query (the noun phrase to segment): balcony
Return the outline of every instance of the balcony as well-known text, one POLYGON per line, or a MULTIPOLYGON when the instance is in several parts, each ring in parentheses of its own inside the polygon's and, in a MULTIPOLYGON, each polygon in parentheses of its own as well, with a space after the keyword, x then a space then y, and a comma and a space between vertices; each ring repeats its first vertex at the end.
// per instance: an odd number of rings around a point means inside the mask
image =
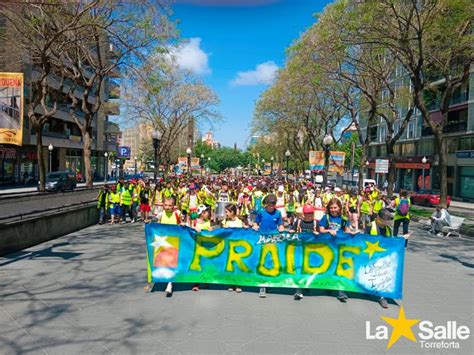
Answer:
POLYGON ((455 121, 451 122, 448 122, 444 128, 443 129, 443 133, 458 133, 465 132, 467 129, 467 122, 465 121, 455 121))
POLYGON ((113 80, 110 80, 109 83, 109 99, 119 99, 120 97, 120 84, 113 80))
POLYGON ((120 106, 119 102, 113 101, 107 101, 109 102, 104 102, 103 107, 104 105, 104 109, 107 115, 112 115, 112 116, 116 115, 120 115, 120 106))

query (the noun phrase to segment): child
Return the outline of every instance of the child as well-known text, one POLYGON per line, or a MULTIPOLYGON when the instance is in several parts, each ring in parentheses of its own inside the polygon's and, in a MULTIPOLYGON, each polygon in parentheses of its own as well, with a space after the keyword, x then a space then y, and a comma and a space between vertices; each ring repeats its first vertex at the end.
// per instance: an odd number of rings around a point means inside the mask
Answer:
MULTIPOLYGON (((169 197, 164 199, 163 204, 163 212, 159 221, 162 224, 177 225, 182 224, 180 215, 179 211, 175 210, 175 201, 174 197, 169 197)), ((165 288, 165 293, 167 297, 172 297, 172 282, 168 282, 166 289, 165 288)), ((151 275, 148 275, 148 284, 144 287, 149 293, 153 288, 153 284, 151 281, 151 275)))
POLYGON ((244 226, 242 220, 240 220, 237 216, 237 209, 235 205, 233 204, 227 204, 225 207, 225 218, 222 222, 223 227, 226 228, 243 228, 244 226))
MULTIPOLYGON (((323 217, 320 222, 320 233, 328 233, 335 237, 340 230, 347 233, 351 233, 349 226, 350 225, 349 221, 342 216, 342 204, 340 200, 336 198, 332 198, 327 205, 327 213, 323 217)), ((338 291, 337 299, 341 302, 346 302, 348 298, 347 294, 343 291, 338 291)))
POLYGON ((355 189, 352 189, 350 192, 349 197, 346 203, 346 208, 347 214, 351 223, 353 230, 358 230, 358 226, 359 214, 360 207, 359 198, 355 189))
POLYGON ((140 212, 141 210, 142 219, 144 223, 148 223, 149 221, 149 214, 151 210, 150 203, 150 186, 149 182, 146 182, 145 187, 141 190, 139 195, 140 197, 140 212))
MULTIPOLYGON (((281 212, 278 210, 276 210, 277 197, 273 194, 268 194, 264 200, 264 204, 265 208, 260 211, 257 215, 253 227, 254 230, 258 231, 262 234, 273 234, 281 232, 284 230, 283 222, 281 212)), ((259 297, 264 299, 266 296, 266 287, 260 288, 259 297)))
MULTIPOLYGON (((317 222, 314 218, 314 207, 309 204, 304 205, 302 210, 303 214, 303 217, 296 220, 290 230, 290 232, 305 233, 310 233, 319 234, 317 230, 317 222)), ((303 294, 302 289, 298 288, 294 294, 294 300, 299 300, 303 299, 303 294)))
MULTIPOLYGON (((240 220, 237 216, 237 209, 235 205, 233 204, 227 204, 225 207, 225 214, 226 218, 223 220, 222 224, 224 228, 243 228, 244 226, 242 220, 240 220)), ((235 290, 235 292, 239 293, 243 292, 241 288, 236 286, 232 286, 227 290, 231 292, 235 290)))
POLYGON ((120 194, 116 189, 116 188, 113 184, 112 186, 112 190, 109 195, 110 207, 110 212, 111 220, 109 224, 113 224, 115 223, 115 219, 116 217, 119 224, 120 220, 121 211, 120 208, 120 194))
POLYGON ((362 196, 361 200, 360 201, 360 212, 362 223, 362 228, 365 229, 367 225, 371 222, 372 208, 372 204, 370 198, 369 192, 365 192, 362 196))
MULTIPOLYGON (((212 230, 210 218, 210 210, 209 206, 201 205, 197 208, 197 213, 198 217, 195 222, 195 226, 194 228, 198 233, 204 230, 210 231, 212 230)), ((192 291, 199 291, 199 284, 195 283, 192 288, 192 291)), ((205 285, 206 287, 209 285, 205 285)))

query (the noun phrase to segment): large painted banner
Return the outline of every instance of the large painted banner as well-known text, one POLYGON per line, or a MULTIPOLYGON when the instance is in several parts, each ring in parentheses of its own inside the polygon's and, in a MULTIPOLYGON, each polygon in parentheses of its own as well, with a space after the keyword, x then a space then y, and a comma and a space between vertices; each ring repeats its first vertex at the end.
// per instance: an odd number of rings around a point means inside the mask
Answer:
POLYGON ((354 236, 342 233, 336 237, 326 234, 317 235, 304 233, 282 233, 274 235, 262 235, 250 229, 219 229, 212 232, 197 233, 191 228, 173 225, 153 224, 145 226, 148 269, 148 281, 159 282, 214 283, 232 285, 264 287, 313 288, 351 291, 398 299, 402 299, 405 239, 397 237, 383 237, 360 234, 354 236))
MULTIPOLYGON (((329 167, 328 171, 331 172, 337 173, 342 175, 344 171, 345 152, 335 151, 329 151, 329 167)), ((309 151, 309 166, 310 170, 324 170, 325 161, 324 160, 324 151, 309 151)))
POLYGON ((22 145, 23 119, 23 90, 24 84, 23 77, 23 73, 0 73, 0 144, 7 144, 22 145))

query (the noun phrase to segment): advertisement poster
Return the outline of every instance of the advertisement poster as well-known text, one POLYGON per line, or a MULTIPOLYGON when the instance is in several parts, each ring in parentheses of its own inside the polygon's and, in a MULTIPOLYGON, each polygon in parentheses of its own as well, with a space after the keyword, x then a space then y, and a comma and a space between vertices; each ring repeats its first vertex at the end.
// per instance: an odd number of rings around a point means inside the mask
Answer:
POLYGON ((23 113, 23 102, 24 98, 23 91, 24 84, 23 73, 0 73, 0 144, 5 144, 22 145, 23 113))

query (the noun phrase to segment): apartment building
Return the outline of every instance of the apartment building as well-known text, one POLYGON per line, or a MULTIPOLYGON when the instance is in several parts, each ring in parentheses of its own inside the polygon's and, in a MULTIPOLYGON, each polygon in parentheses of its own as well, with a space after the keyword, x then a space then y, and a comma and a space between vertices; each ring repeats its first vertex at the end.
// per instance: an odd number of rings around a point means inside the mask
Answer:
MULTIPOLYGON (((444 130, 447 136, 448 164, 447 174, 448 182, 448 194, 456 199, 470 201, 474 201, 474 71, 471 67, 471 74, 466 84, 454 93, 449 109, 448 122, 444 130)), ((439 160, 432 130, 424 123, 420 114, 415 109, 415 113, 402 136, 395 146, 396 188, 417 191, 423 188, 430 189, 439 189, 440 180, 439 165, 439 160), (427 163, 423 162, 425 157, 427 163)), ((372 141, 368 153, 369 158, 368 175, 382 183, 386 178, 385 174, 375 174, 375 160, 387 158, 385 144, 386 126, 381 119, 377 124, 369 127, 368 132, 372 141)), ((432 121, 441 119, 441 114, 438 109, 440 97, 432 97, 429 109, 432 121)), ((399 129, 401 122, 396 122, 395 131, 399 129)), ((402 108, 399 116, 403 117, 404 113, 402 108)))
MULTIPOLYGON (((43 127, 43 152, 46 164, 46 171, 70 170, 84 176, 83 145, 81 133, 70 111, 69 100, 67 94, 72 83, 66 80, 64 87, 60 91, 59 78, 52 75, 48 77, 48 84, 57 98, 57 110, 53 117, 49 118, 43 127), (52 150, 47 149, 52 145, 52 150)), ((23 60, 18 60, 17 64, 7 64, 0 61, 0 72, 11 72, 24 73, 24 93, 23 136, 21 145, 0 144, 0 185, 11 184, 36 184, 39 175, 36 151, 36 137, 26 114, 28 106, 32 100, 35 93, 32 83, 40 73, 35 67, 27 64, 22 64, 23 60)), ((107 159, 104 152, 116 152, 121 133, 118 126, 109 120, 114 116, 119 115, 120 84, 116 81, 121 76, 117 70, 107 77, 100 92, 96 92, 90 98, 90 103, 101 98, 103 105, 92 122, 92 152, 91 163, 93 178, 102 180, 107 170, 107 159)), ((80 100, 82 92, 79 87, 75 92, 75 96, 80 100)), ((78 110, 74 113, 80 118, 84 117, 83 113, 78 110)), ((107 51, 106 55, 112 60, 113 51, 107 51)), ((42 113, 42 107, 36 106, 35 112, 42 113)), ((47 100, 47 105, 52 107, 53 103, 47 100)))

